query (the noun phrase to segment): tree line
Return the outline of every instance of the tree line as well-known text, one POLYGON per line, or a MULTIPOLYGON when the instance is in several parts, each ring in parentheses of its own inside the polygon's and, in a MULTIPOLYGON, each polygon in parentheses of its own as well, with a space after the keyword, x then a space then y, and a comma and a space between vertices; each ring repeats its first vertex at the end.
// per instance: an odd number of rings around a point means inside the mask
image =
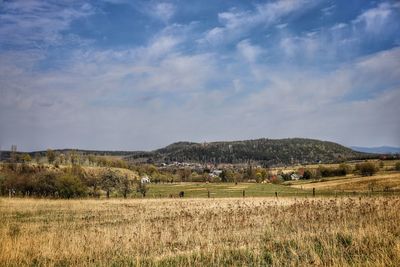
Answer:
POLYGON ((41 165, 35 166, 22 163, 23 164, 3 164, 0 176, 0 192, 2 195, 42 197, 65 198, 71 198, 91 196, 92 197, 99 197, 104 191, 107 198, 112 194, 126 197, 135 190, 145 196, 148 189, 145 185, 140 184, 139 180, 120 173, 110 168, 105 168, 102 172, 95 174, 85 172, 82 167, 75 165, 60 169, 50 169, 41 165))

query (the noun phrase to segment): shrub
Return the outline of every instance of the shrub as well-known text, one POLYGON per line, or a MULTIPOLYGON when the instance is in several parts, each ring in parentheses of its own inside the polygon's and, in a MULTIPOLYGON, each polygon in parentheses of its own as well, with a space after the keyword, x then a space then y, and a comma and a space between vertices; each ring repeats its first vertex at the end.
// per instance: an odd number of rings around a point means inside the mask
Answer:
POLYGON ((377 168, 374 163, 370 162, 364 162, 366 163, 357 164, 356 167, 356 171, 362 175, 363 176, 371 176, 375 174, 377 172, 377 168))
POLYGON ((384 163, 381 159, 379 163, 379 168, 383 169, 384 167, 384 163))
POLYGON ((345 164, 341 164, 338 168, 330 168, 321 166, 319 167, 319 171, 322 177, 326 177, 341 176, 346 176, 349 171, 349 167, 345 164))
POLYGON ((309 170, 305 170, 303 174, 302 179, 303 179, 307 180, 312 178, 313 176, 312 172, 309 170))
MULTIPOLYGON (((279 180, 288 181, 292 180, 291 175, 290 173, 283 173, 279 175, 278 174, 278 178, 282 178, 281 179, 277 179, 279 180)), ((271 182, 275 183, 274 182, 274 181, 271 180, 271 182)), ((280 183, 279 181, 278 183, 280 183)))
POLYGON ((106 191, 106 195, 108 199, 110 196, 111 191, 118 185, 120 178, 117 174, 110 169, 108 169, 102 174, 100 182, 102 189, 106 191))
POLYGON ((141 193, 143 197, 145 197, 147 192, 148 192, 149 189, 148 188, 146 184, 147 183, 141 183, 139 180, 137 184, 136 192, 141 193))
POLYGON ((400 171, 400 162, 397 162, 395 165, 395 170, 400 171))
POLYGON ((2 174, 0 174, 0 175, 0 194, 5 194, 6 188, 5 190, 6 176, 2 174))
POLYGON ((277 175, 279 176, 275 176, 271 177, 270 182, 274 184, 281 184, 283 181, 284 180, 282 175, 277 175))
POLYGON ((57 188, 55 184, 56 176, 56 174, 52 172, 46 171, 39 173, 33 177, 32 184, 26 188, 26 191, 36 195, 43 196, 55 196, 56 191, 57 193, 57 188))
POLYGON ((56 182, 55 182, 57 190, 59 196, 63 198, 69 198, 78 197, 86 195, 86 191, 87 189, 86 187, 77 176, 76 176, 72 174, 69 173, 58 176, 56 179, 56 182))

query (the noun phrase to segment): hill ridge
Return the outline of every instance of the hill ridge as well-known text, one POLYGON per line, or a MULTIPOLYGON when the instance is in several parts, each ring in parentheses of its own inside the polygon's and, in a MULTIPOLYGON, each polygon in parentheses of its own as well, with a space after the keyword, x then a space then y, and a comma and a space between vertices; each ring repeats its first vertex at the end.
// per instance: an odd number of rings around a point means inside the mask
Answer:
POLYGON ((148 152, 134 153, 126 158, 130 160, 152 163, 169 162, 175 161, 182 162, 217 163, 230 163, 234 164, 252 161, 267 165, 271 165, 301 163, 326 162, 334 162, 352 159, 368 158, 370 154, 354 151, 349 148, 333 142, 306 138, 287 138, 279 139, 259 138, 257 139, 230 141, 217 141, 200 143, 183 141, 173 143, 165 147, 148 152))

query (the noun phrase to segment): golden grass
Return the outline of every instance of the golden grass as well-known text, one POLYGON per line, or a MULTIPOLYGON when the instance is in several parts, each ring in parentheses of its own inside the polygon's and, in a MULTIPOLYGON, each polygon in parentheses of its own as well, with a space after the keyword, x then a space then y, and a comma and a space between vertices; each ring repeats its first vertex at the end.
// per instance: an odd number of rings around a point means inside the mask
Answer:
POLYGON ((372 198, 328 198, 304 199, 284 198, 177 199, 122 200, 66 200, 0 199, 0 266, 189 266, 396 266, 400 261, 400 197, 372 198))
POLYGON ((315 188, 319 190, 324 190, 351 191, 369 191, 373 188, 375 191, 394 190, 400 190, 400 172, 388 172, 386 173, 379 173, 373 176, 362 177, 358 176, 351 175, 347 177, 325 179, 319 182, 315 182, 307 181, 292 185, 292 187, 306 189, 310 189, 315 188))

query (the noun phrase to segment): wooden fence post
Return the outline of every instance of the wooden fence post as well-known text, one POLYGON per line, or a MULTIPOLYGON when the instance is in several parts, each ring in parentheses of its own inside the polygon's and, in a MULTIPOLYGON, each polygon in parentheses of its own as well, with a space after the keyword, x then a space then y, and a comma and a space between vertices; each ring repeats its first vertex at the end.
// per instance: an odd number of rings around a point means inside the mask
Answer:
POLYGON ((245 191, 244 189, 242 193, 244 199, 245 196, 245 191))
POLYGON ((275 197, 278 197, 278 193, 276 191, 275 193, 275 197))
POLYGON ((313 188, 313 197, 315 197, 315 188, 313 188))
POLYGON ((210 198, 210 191, 208 189, 208 198, 210 198))

